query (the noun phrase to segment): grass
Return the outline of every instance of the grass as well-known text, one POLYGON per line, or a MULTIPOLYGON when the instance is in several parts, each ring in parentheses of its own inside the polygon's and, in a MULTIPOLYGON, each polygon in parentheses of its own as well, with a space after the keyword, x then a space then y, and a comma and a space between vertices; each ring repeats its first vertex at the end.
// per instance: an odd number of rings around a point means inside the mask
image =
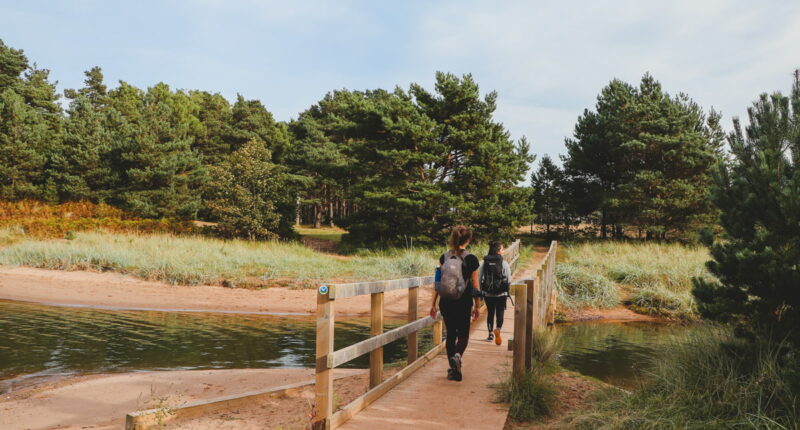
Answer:
POLYGON ((301 236, 314 239, 331 241, 337 243, 341 242, 343 235, 347 233, 346 230, 336 227, 326 227, 314 228, 311 226, 307 226, 295 226, 295 231, 301 236))
POLYGON ((561 348, 561 341, 558 333, 550 330, 542 330, 536 332, 533 337, 534 341, 532 347, 532 368, 526 372, 520 380, 515 380, 511 374, 498 384, 494 385, 496 401, 509 404, 509 417, 516 422, 527 422, 550 416, 556 408, 557 390, 552 378, 552 374, 557 368, 555 363, 556 357, 561 348))
POLYGON ((557 274, 565 306, 572 308, 588 307, 609 308, 624 302, 636 311, 679 319, 696 319, 696 307, 691 291, 693 277, 711 277, 704 265, 710 258, 705 248, 671 243, 591 241, 562 247, 563 255, 559 264, 557 274))
POLYGON ((398 249, 376 252, 368 251, 346 258, 322 254, 296 243, 282 242, 255 242, 240 240, 224 240, 198 236, 178 236, 167 234, 149 234, 90 232, 76 232, 72 240, 57 239, 43 240, 39 238, 20 235, 18 230, 0 228, 0 243, 7 243, 0 251, 0 264, 30 266, 50 269, 112 271, 129 274, 146 279, 163 281, 175 284, 218 284, 230 286, 262 286, 279 285, 314 286, 321 282, 386 279, 428 275, 432 273, 437 252, 425 249, 406 250, 398 249))
POLYGON ((780 343, 765 341, 747 341, 733 337, 729 330, 709 329, 665 348, 655 359, 649 381, 628 396, 616 390, 604 390, 599 392, 592 407, 566 419, 564 425, 569 428, 606 430, 619 429, 781 429, 800 430, 800 358, 780 343))

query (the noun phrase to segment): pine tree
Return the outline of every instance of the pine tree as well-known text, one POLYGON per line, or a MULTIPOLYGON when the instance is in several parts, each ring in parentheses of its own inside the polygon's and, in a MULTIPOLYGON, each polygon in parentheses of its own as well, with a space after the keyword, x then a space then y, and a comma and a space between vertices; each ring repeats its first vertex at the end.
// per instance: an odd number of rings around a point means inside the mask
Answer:
POLYGON ((206 180, 206 172, 202 165, 200 156, 191 149, 197 120, 189 115, 188 97, 179 93, 172 93, 167 85, 159 84, 150 88, 138 101, 136 96, 141 93, 124 83, 116 92, 112 105, 121 106, 126 120, 131 124, 131 134, 125 137, 120 149, 119 169, 123 172, 120 192, 116 197, 120 206, 139 216, 151 218, 158 217, 195 218, 201 207, 200 189, 206 180))
POLYGON ((65 96, 71 100, 64 123, 63 140, 59 151, 53 154, 52 165, 54 166, 52 176, 58 181, 60 200, 89 200, 95 202, 110 202, 120 184, 120 173, 114 169, 114 158, 118 156, 119 143, 129 134, 124 118, 110 105, 110 100, 100 67, 95 67, 86 72, 85 86, 77 90, 71 89, 65 90, 65 96))
POLYGON ((719 160, 719 115, 715 112, 707 118, 702 109, 684 94, 673 97, 663 91, 660 84, 647 73, 636 88, 615 79, 599 94, 596 112, 586 111, 576 124, 575 140, 567 140, 568 155, 565 159, 565 170, 577 191, 576 196, 596 196, 586 209, 599 212, 602 235, 606 236, 606 225, 613 224, 615 236, 621 236, 623 225, 632 225, 646 231, 649 237, 666 238, 668 233, 680 233, 710 222, 713 216, 707 195, 711 169, 719 160))
POLYGON ((738 119, 734 119, 734 130, 728 138, 733 158, 731 165, 720 164, 712 189, 712 201, 721 212, 720 223, 724 231, 717 241, 710 235, 704 237, 714 259, 707 266, 719 281, 695 280, 694 294, 698 300, 700 312, 704 317, 741 323, 741 332, 757 333, 761 328, 777 339, 791 335, 796 346, 800 346, 800 275, 800 174, 800 70, 795 75, 791 96, 762 94, 748 111, 749 123, 744 133, 738 119))
POLYGON ((40 199, 44 197, 43 186, 46 179, 45 173, 50 135, 48 126, 40 117, 36 111, 25 103, 23 97, 14 92, 10 87, 0 94, 0 182, 0 199, 7 200, 32 199, 40 199))
POLYGON ((539 168, 531 174, 531 179, 532 191, 534 203, 534 209, 538 223, 545 224, 548 234, 552 224, 560 223, 564 221, 565 204, 564 175, 562 170, 554 164, 551 158, 546 154, 539 163, 539 168))
POLYGON ((236 150, 247 142, 253 139, 264 143, 271 152, 274 161, 282 160, 289 141, 288 131, 285 125, 277 123, 272 115, 259 100, 246 100, 242 95, 237 95, 237 99, 232 108, 230 148, 236 150))

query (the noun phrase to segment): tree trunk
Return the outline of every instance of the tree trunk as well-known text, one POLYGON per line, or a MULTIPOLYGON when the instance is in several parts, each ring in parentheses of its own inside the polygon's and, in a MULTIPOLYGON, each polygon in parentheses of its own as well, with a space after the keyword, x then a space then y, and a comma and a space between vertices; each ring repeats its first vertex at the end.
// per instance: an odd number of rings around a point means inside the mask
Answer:
POLYGON ((320 228, 321 224, 322 215, 322 211, 320 205, 315 203, 314 208, 314 228, 320 228))

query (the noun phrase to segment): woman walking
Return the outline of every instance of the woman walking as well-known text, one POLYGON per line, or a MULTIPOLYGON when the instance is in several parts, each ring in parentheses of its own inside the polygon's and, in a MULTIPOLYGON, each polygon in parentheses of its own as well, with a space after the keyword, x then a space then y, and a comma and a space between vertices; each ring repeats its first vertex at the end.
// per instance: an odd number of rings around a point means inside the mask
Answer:
POLYGON ((504 320, 504 313, 507 302, 511 276, 510 265, 503 258, 503 246, 501 241, 490 241, 488 255, 484 257, 484 262, 479 271, 480 284, 488 311, 487 320, 488 336, 487 341, 494 341, 496 345, 502 345, 501 331, 504 320))
POLYGON ((466 226, 457 226, 452 229, 449 241, 449 250, 440 257, 441 280, 437 282, 430 311, 431 317, 435 318, 437 298, 439 299, 439 306, 447 332, 446 341, 446 349, 450 367, 447 373, 447 380, 462 381, 462 375, 461 371, 463 356, 469 340, 470 318, 477 319, 479 315, 480 299, 477 288, 479 284, 478 270, 480 266, 478 258, 465 250, 472 238, 472 231, 466 226))

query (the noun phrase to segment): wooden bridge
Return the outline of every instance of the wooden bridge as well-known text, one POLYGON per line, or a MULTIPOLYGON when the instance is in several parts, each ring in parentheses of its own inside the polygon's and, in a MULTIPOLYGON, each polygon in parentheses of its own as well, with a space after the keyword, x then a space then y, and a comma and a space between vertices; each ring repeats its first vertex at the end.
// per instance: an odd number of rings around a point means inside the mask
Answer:
MULTIPOLYGON (((514 377, 519 379, 531 365, 531 342, 536 329, 554 321, 556 301, 555 274, 557 243, 553 240, 548 251, 535 267, 520 274, 514 270, 519 263, 520 241, 515 241, 503 255, 515 272, 511 290, 517 304, 507 311, 502 336, 509 339, 509 348, 503 348, 473 336, 464 358, 463 372, 465 376, 463 382, 446 381, 445 376, 449 364, 443 355, 442 324, 440 315, 435 319, 428 316, 417 318, 419 287, 433 284, 433 277, 420 277, 396 280, 320 286, 317 302, 316 391, 315 429, 332 429, 451 428, 480 429, 503 428, 508 411, 506 406, 492 403, 494 393, 490 385, 500 381, 510 369, 514 377), (334 308, 336 299, 371 294, 371 338, 334 351, 334 308), (334 410, 333 369, 366 353, 370 353, 370 390, 338 410, 334 410), (408 289, 408 324, 384 332, 383 296, 386 291, 408 289), (406 336, 408 353, 406 368, 383 380, 383 346, 406 336), (433 347, 419 357, 417 331, 433 326, 433 347)), ((482 327, 485 320, 481 317, 472 327, 482 327)))
MULTIPOLYGON (((508 413, 507 405, 493 403, 494 392, 490 385, 501 381, 511 370, 514 377, 520 378, 531 365, 531 342, 536 329, 554 321, 556 300, 555 275, 557 243, 552 242, 546 254, 532 268, 517 272, 521 243, 517 241, 508 247, 504 255, 514 271, 511 289, 516 305, 507 309, 501 336, 508 341, 508 348, 484 341, 478 336, 472 337, 464 358, 462 382, 446 381, 445 374, 449 365, 443 351, 441 316, 418 318, 419 287, 433 285, 433 276, 404 279, 321 286, 317 293, 316 374, 315 380, 180 405, 165 411, 162 407, 129 413, 126 418, 126 430, 146 430, 160 428, 166 421, 201 416, 209 412, 234 409, 254 399, 267 398, 314 384, 316 395, 314 429, 385 429, 408 428, 435 429, 502 429, 508 413), (336 299, 371 294, 371 338, 337 350, 334 349, 334 314, 336 299), (366 353, 370 353, 370 390, 342 408, 334 409, 334 380, 345 375, 333 376, 335 368, 366 353), (408 290, 408 324, 384 332, 384 292, 401 289, 408 290), (406 336, 408 354, 406 366, 388 378, 383 377, 383 346, 406 336), (420 356, 417 332, 432 326, 433 347, 420 356)), ((473 330, 485 327, 483 317, 473 324, 473 330)))

